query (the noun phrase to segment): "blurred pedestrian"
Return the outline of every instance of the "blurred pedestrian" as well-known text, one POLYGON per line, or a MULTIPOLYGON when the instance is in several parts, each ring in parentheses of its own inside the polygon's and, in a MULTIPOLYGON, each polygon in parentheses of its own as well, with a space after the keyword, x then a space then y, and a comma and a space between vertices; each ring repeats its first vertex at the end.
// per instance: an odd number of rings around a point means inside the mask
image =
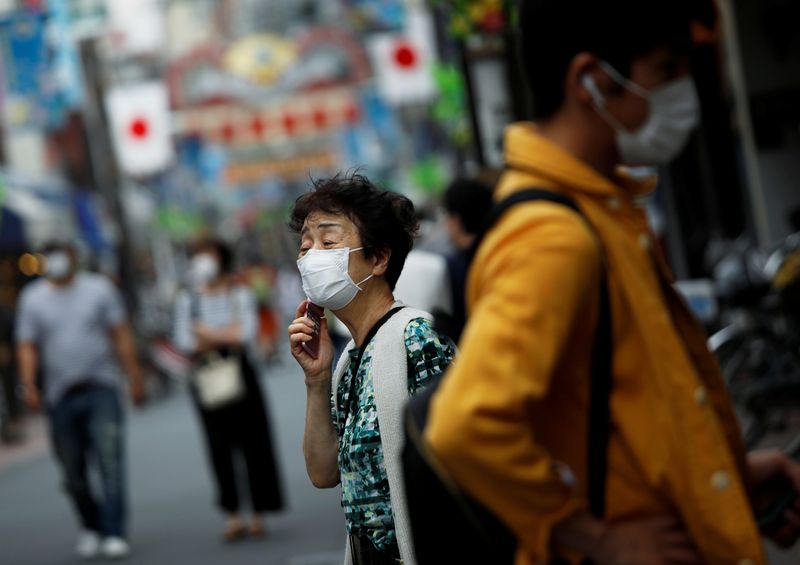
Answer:
POLYGON ((429 314, 406 307, 394 299, 392 292, 411 247, 418 227, 412 203, 404 196, 380 190, 360 174, 317 181, 312 192, 299 197, 292 214, 290 227, 301 236, 298 265, 309 301, 329 310, 347 326, 353 338, 332 372, 333 350, 326 318, 316 322, 306 315, 307 301, 301 304, 289 329, 292 353, 304 371, 307 390, 307 408, 304 450, 308 475, 317 488, 333 488, 341 482, 343 506, 349 538, 344 562, 358 565, 413 564, 414 560, 401 474, 402 403, 444 370, 454 357, 454 345, 434 331, 429 314), (312 343, 319 339, 318 352, 312 343))
POLYGON ((122 365, 130 380, 130 393, 136 405, 144 401, 144 387, 132 335, 120 294, 107 277, 78 271, 77 255, 74 246, 64 243, 54 243, 45 247, 47 278, 35 281, 25 288, 20 299, 16 330, 20 376, 28 406, 35 410, 44 405, 50 428, 51 442, 63 475, 64 485, 76 508, 83 530, 79 535, 76 550, 80 557, 91 558, 100 554, 111 559, 125 557, 130 550, 127 534, 127 491, 124 455, 124 418, 120 397, 122 365), (89 467, 95 467, 100 477, 102 496, 98 497, 90 485, 89 467), (37 372, 40 366, 43 374, 42 389, 37 383, 37 372))
POLYGON ((440 317, 443 332, 458 342, 466 321, 466 311, 465 292, 470 254, 469 252, 488 215, 492 208, 492 193, 490 188, 480 181, 469 179, 456 179, 449 186, 445 193, 443 201, 447 216, 447 229, 451 242, 455 249, 447 258, 447 267, 452 299, 451 318, 440 317))
MULTIPOLYGON (((445 470, 514 533, 517 540, 517 563, 544 563, 556 556, 573 561, 580 554, 599 564, 704 563, 766 563, 752 507, 762 501, 767 486, 781 484, 787 495, 800 488, 800 466, 778 450, 746 454, 720 372, 706 346, 705 335, 671 285, 674 279, 654 243, 639 201, 654 183, 633 180, 618 165, 665 165, 681 151, 698 119, 698 99, 689 71, 691 9, 696 3, 672 0, 528 0, 519 4, 522 55, 536 104, 537 122, 512 125, 507 131, 505 154, 508 169, 495 192, 498 202, 531 187, 569 197, 588 220, 564 204, 540 201, 516 204, 485 236, 470 269, 468 289, 470 316, 461 341, 461 353, 433 399, 425 438, 445 470), (602 281, 607 281, 613 337, 607 368, 614 374, 610 397, 597 404, 590 402, 596 371, 594 343, 602 313, 602 281), (611 407, 601 426, 609 433, 589 428, 589 405, 602 406, 611 407), (600 458, 588 449, 600 438, 600 458), (591 460, 602 464, 588 469, 591 460)), ((800 505, 793 505, 771 537, 782 544, 793 544, 800 530, 800 505)))
POLYGON ((14 312, 10 306, 0 303, 0 441, 10 444, 22 442, 25 438, 22 419, 23 413, 23 408, 18 390, 19 385, 14 348, 14 312))
POLYGON ((264 398, 257 373, 247 353, 257 337, 257 313, 254 299, 247 287, 235 283, 232 276, 233 258, 231 249, 221 241, 210 240, 199 243, 193 250, 190 269, 192 288, 181 293, 175 303, 175 345, 192 358, 191 393, 204 431, 210 462, 217 485, 217 499, 219 507, 228 515, 222 538, 228 541, 236 541, 247 536, 264 537, 266 532, 262 517, 265 512, 282 510, 283 499, 264 398), (246 464, 251 515, 248 525, 244 524, 241 515, 240 485, 237 480, 237 464, 240 455, 246 464))

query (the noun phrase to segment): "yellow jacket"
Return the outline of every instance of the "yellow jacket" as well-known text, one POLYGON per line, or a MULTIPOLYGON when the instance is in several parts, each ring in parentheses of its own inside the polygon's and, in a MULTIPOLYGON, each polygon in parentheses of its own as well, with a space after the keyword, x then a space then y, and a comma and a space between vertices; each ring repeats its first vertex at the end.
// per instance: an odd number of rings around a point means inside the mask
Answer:
MULTIPOLYGON (((517 205, 489 232, 477 254, 469 276, 467 296, 470 317, 460 344, 461 352, 432 403, 426 439, 453 477, 506 523, 519 538, 518 564, 545 562, 550 556, 550 531, 553 525, 586 504, 586 435, 592 343, 596 330, 600 278, 604 273, 597 238, 575 212, 553 203, 531 202, 517 205)), ((644 213, 635 201, 653 185, 620 178, 613 182, 539 135, 532 124, 511 125, 506 135, 506 159, 510 168, 497 187, 497 201, 523 188, 547 188, 567 194, 580 206, 598 233, 607 262, 614 343, 606 519, 613 521, 669 513, 681 517, 707 563, 765 563, 763 548, 748 501, 744 447, 718 367, 706 346, 705 335, 671 287, 672 276, 658 252, 644 213)))

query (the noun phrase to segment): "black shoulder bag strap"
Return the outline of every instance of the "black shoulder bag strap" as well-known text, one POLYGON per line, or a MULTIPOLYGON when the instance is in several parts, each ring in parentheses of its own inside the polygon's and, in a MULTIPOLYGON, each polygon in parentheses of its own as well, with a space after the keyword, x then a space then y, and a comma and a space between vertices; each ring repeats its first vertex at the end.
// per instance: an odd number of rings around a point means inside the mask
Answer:
POLYGON ((200 318, 200 295, 196 290, 190 289, 188 293, 190 308, 189 316, 191 323, 198 321, 200 318))
POLYGON ((610 418, 610 398, 613 386, 612 361, 613 341, 609 293, 606 268, 601 283, 598 324, 593 349, 592 381, 590 389, 590 406, 588 440, 588 493, 591 513, 599 519, 605 515, 607 476, 607 456, 611 425, 610 418))
MULTIPOLYGON (((602 518, 605 512, 607 473, 607 455, 610 432, 610 398, 612 387, 612 327, 608 283, 608 272, 605 266, 600 288, 600 297, 597 327, 593 347, 592 370, 590 390, 590 410, 588 424, 588 462, 587 471, 589 506, 590 511, 596 518, 602 518)), ((573 200, 564 195, 544 189, 526 189, 515 193, 497 204, 492 210, 468 253, 471 263, 480 244, 489 230, 508 209, 520 203, 530 201, 546 201, 565 206, 580 215, 601 243, 596 230, 573 200)))
MULTIPOLYGON (((352 406, 353 398, 355 394, 355 387, 363 356, 369 344, 383 325, 387 322, 398 312, 406 306, 397 306, 388 311, 385 315, 376 322, 369 331, 364 340, 358 354, 355 365, 355 369, 349 384, 348 395, 345 405, 343 406, 345 417, 349 416, 352 406)), ((344 429, 339 434, 343 433, 344 429)))

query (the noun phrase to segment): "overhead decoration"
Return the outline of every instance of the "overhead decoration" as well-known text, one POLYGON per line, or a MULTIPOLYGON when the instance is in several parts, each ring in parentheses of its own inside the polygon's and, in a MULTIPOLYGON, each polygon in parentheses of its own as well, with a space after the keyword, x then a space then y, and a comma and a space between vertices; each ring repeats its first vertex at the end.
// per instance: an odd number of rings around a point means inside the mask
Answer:
POLYGON ((345 0, 345 4, 349 7, 350 18, 356 29, 369 32, 382 31, 397 31, 403 28, 406 13, 405 0, 345 0))
POLYGON ((305 90, 315 90, 340 85, 357 85, 371 78, 370 62, 362 44, 355 36, 340 28, 323 26, 313 27, 297 38, 297 48, 299 52, 298 64, 289 69, 283 82, 284 87, 305 90))
POLYGON ((316 136, 360 119, 361 112, 358 99, 351 89, 343 88, 302 94, 258 107, 251 107, 238 104, 227 104, 184 110, 176 114, 176 129, 178 133, 196 135, 227 145, 242 147, 284 141, 289 138, 306 138, 316 136))
POLYGON ((272 35, 249 36, 226 51, 214 43, 200 46, 171 63, 167 70, 172 106, 177 109, 226 103, 257 105, 270 98, 292 96, 299 92, 319 91, 342 86, 356 87, 371 79, 372 73, 366 51, 352 34, 337 28, 323 26, 307 29, 294 40, 272 35))
POLYGON ((170 64, 167 70, 167 79, 172 107, 180 109, 186 107, 217 101, 221 99, 228 100, 228 96, 220 96, 220 90, 224 85, 222 65, 223 52, 219 45, 215 43, 199 46, 170 64))
POLYGON ((267 85, 276 81, 297 59, 297 49, 294 43, 274 34, 259 34, 246 37, 235 42, 226 52, 223 59, 225 68, 231 73, 258 84, 267 85))
POLYGON ((322 172, 330 173, 336 170, 339 163, 336 152, 331 151, 323 151, 316 153, 310 153, 295 157, 255 161, 248 163, 232 163, 225 172, 225 180, 231 185, 241 185, 260 181, 267 177, 275 177, 287 180, 307 179, 309 174, 322 172))

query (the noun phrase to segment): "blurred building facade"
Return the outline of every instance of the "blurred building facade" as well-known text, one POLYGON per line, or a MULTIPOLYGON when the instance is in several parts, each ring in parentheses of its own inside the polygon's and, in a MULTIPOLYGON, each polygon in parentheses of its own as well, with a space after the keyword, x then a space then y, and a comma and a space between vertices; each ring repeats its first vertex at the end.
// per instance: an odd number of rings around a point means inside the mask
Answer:
MULTIPOLYGON (((502 169, 502 130, 508 122, 529 117, 530 97, 526 94, 511 29, 512 0, 301 0, 5 0, 0 3, 2 142, 0 149, 0 233, 6 301, 37 269, 21 269, 20 257, 48 238, 78 238, 89 263, 129 284, 132 304, 155 304, 168 300, 181 282, 183 243, 210 231, 238 243, 247 262, 291 265, 295 248, 284 227, 285 211, 313 177, 358 167, 384 185, 410 195, 421 207, 432 206, 453 176, 502 169)), ((767 248, 789 233, 785 212, 800 205, 800 191, 796 187, 800 122, 796 103, 800 78, 800 41, 797 28, 797 3, 783 0, 699 0, 695 72, 703 104, 703 124, 685 154, 662 175, 661 189, 650 207, 680 277, 703 276, 703 254, 710 240, 746 235, 767 248)))

